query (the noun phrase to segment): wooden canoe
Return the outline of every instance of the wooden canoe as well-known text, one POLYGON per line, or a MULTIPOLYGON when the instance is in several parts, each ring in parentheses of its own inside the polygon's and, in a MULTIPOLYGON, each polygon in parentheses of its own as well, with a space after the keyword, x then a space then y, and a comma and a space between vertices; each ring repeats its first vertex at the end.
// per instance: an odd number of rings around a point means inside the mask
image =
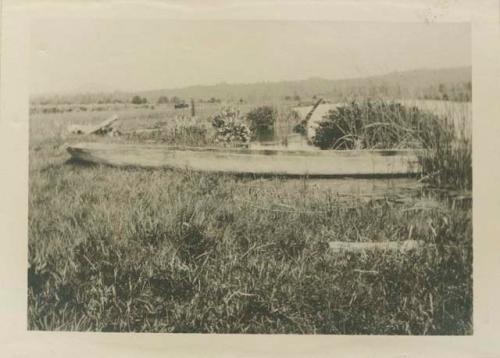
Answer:
POLYGON ((74 160, 98 164, 103 164, 121 167, 170 168, 188 169, 196 171, 267 175, 326 177, 351 176, 405 176, 417 174, 420 170, 417 151, 411 150, 331 150, 326 151, 316 150, 292 150, 264 149, 175 147, 160 145, 114 144, 95 143, 82 143, 67 146, 68 151, 74 160))

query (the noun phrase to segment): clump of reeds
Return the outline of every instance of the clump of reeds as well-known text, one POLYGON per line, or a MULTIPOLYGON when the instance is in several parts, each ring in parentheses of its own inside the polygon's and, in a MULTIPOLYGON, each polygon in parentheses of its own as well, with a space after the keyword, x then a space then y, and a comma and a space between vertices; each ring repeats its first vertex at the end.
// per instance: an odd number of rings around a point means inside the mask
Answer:
POLYGON ((395 102, 363 100, 359 101, 354 100, 346 104, 330 111, 319 124, 312 139, 313 144, 322 149, 421 149, 420 162, 422 166, 422 179, 434 185, 462 189, 471 189, 472 183, 472 149, 470 133, 466 133, 465 125, 458 131, 456 122, 446 113, 439 115, 412 105, 405 105, 395 102))
POLYGON ((439 125, 439 118, 435 114, 421 110, 414 106, 406 106, 396 102, 376 101, 354 101, 330 111, 319 124, 313 137, 313 144, 322 149, 355 149, 424 148, 429 144, 431 134, 439 125))

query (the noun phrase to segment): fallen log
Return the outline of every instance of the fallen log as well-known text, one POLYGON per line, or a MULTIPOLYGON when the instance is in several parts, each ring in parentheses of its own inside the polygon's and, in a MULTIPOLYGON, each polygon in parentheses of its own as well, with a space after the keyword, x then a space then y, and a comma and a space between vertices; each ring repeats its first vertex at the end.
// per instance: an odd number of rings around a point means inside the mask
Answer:
POLYGON ((103 122, 93 126, 89 125, 72 125, 68 127, 68 131, 73 134, 82 134, 86 135, 93 134, 106 134, 113 131, 112 125, 119 117, 115 114, 103 122))
POLYGON ((407 240, 403 241, 364 242, 345 242, 335 241, 329 242, 329 246, 332 251, 336 253, 342 252, 353 253, 360 253, 378 251, 396 253, 404 253, 418 250, 424 247, 424 242, 419 240, 407 240))

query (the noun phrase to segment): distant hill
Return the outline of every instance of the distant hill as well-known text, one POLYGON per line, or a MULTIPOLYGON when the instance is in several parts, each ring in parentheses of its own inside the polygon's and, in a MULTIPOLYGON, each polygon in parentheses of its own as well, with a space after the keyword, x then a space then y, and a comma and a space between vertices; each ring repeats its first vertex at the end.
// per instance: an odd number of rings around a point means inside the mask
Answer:
POLYGON ((461 67, 459 68, 433 69, 425 69, 401 72, 394 72, 383 75, 360 78, 333 80, 318 78, 314 78, 298 81, 264 82, 245 84, 229 84, 225 83, 207 86, 192 86, 183 88, 148 91, 141 92, 140 95, 155 98, 161 96, 171 97, 176 96, 182 98, 202 98, 207 99, 212 98, 231 99, 236 100, 240 98, 251 100, 271 99, 297 95, 301 97, 324 96, 329 97, 372 88, 372 92, 383 91, 385 87, 387 92, 401 91, 405 95, 426 90, 430 88, 437 88, 441 85, 446 87, 450 87, 470 82, 472 74, 472 67, 461 67))
MULTIPOLYGON (((119 92, 82 93, 80 98, 85 98, 85 102, 92 101, 97 98, 116 99, 128 101, 135 95, 143 96, 154 102, 161 96, 171 98, 176 97, 186 100, 193 98, 199 100, 207 100, 211 99, 257 101, 290 98, 310 98, 314 96, 322 96, 328 98, 332 98, 355 94, 368 95, 385 95, 393 97, 421 97, 438 98, 445 93, 451 93, 464 90, 470 92, 471 88, 472 67, 466 67, 435 69, 420 69, 411 71, 395 72, 377 76, 334 80, 319 78, 313 78, 297 81, 263 82, 244 84, 235 84, 224 83, 212 85, 202 85, 179 88, 144 91, 138 91, 133 93, 119 92)), ((69 96, 57 96, 60 98, 69 96)), ((71 97, 75 97, 74 93, 71 97)))

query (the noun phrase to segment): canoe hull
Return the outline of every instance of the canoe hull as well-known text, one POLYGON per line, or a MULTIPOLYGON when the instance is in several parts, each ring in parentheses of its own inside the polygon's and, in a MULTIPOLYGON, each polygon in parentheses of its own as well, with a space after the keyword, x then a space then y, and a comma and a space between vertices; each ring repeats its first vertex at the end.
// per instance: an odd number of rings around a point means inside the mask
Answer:
POLYGON ((137 145, 117 144, 83 143, 66 147, 73 159, 90 163, 103 164, 122 167, 167 168, 188 169, 197 171, 267 175, 331 177, 332 176, 395 176, 414 175, 420 172, 417 152, 409 150, 344 151, 298 151, 276 150, 227 149, 213 148, 182 148, 157 145, 137 145))

